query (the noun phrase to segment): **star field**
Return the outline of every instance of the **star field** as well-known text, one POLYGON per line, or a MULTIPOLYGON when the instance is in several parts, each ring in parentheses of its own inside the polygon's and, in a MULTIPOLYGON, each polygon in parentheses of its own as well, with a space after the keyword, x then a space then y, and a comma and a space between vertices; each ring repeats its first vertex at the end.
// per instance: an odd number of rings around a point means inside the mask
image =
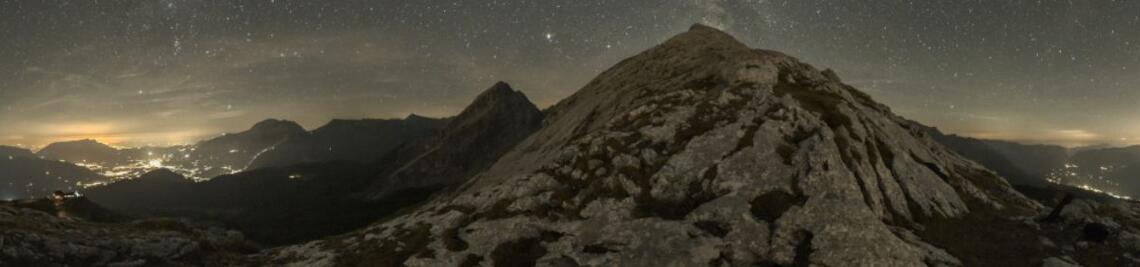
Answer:
POLYGON ((433 117, 457 114, 477 93, 499 80, 507 81, 544 108, 569 95, 602 70, 700 22, 725 30, 751 46, 785 52, 822 68, 834 68, 846 81, 895 109, 897 113, 950 132, 980 137, 1074 146, 1104 143, 1123 145, 1140 141, 1140 1, 768 1, 764 0, 570 1, 349 1, 299 1, 277 0, 237 1, 168 0, 61 1, 1 0, 0 9, 0 77, 0 143, 40 146, 52 141, 87 138, 124 145, 159 145, 185 143, 227 131, 239 131, 264 118, 291 119, 313 129, 332 118, 392 118, 414 113, 433 117))

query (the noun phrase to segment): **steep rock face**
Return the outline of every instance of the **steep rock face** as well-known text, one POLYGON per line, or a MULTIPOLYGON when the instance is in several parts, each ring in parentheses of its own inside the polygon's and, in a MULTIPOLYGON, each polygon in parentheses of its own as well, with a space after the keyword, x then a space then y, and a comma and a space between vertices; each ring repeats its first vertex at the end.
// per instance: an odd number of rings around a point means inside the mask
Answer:
POLYGON ((54 143, 50 144, 37 152, 37 155, 48 159, 63 160, 70 162, 87 162, 105 164, 121 164, 127 161, 126 157, 120 153, 117 149, 93 140, 82 140, 54 143))
POLYGON ((520 92, 514 90, 507 83, 499 82, 481 94, 466 109, 453 119, 437 134, 420 142, 409 145, 394 153, 395 163, 399 167, 384 173, 368 190, 367 195, 373 199, 380 199, 405 189, 435 187, 458 182, 486 168, 515 145, 542 126, 543 113, 520 92))
POLYGON ((280 167, 309 162, 337 161, 370 162, 395 149, 401 144, 429 136, 445 124, 446 120, 422 117, 414 114, 402 119, 334 120, 306 135, 293 138, 271 147, 258 155, 250 164, 250 169, 269 167, 280 167))
POLYGON ((200 176, 209 177, 230 173, 246 169, 250 162, 259 154, 273 146, 295 137, 306 135, 308 133, 298 124, 291 121, 268 119, 258 123, 246 131, 225 135, 198 143, 194 146, 189 158, 178 160, 192 165, 196 169, 206 169, 201 166, 209 166, 200 176))
POLYGON ((357 265, 461 266, 480 263, 497 265, 620 266, 768 265, 881 266, 961 265, 958 259, 912 233, 921 222, 966 216, 976 210, 999 210, 1007 214, 1029 214, 1040 206, 1012 190, 1004 180, 976 164, 946 150, 921 132, 917 125, 892 114, 888 108, 815 68, 777 52, 750 49, 722 32, 699 25, 665 43, 618 64, 551 109, 544 126, 485 171, 449 195, 442 196, 404 215, 345 236, 265 252, 259 259, 277 263, 357 265))

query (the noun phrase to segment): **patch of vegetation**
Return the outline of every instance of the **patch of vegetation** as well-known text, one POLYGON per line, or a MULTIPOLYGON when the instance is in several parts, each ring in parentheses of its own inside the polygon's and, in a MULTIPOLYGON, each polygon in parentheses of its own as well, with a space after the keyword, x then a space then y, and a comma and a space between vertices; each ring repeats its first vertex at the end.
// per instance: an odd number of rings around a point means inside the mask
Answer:
POLYGON ((692 224, 696 227, 709 234, 717 237, 724 238, 727 234, 731 232, 731 226, 726 223, 714 221, 699 221, 692 224))
POLYGON ((621 251, 619 250, 610 248, 604 244, 593 244, 591 245, 587 245, 581 250, 585 253, 596 254, 602 254, 615 253, 621 251))
POLYGON ((177 219, 169 218, 155 218, 153 219, 146 219, 133 222, 132 224, 135 228, 143 230, 168 231, 173 231, 188 234, 193 233, 194 229, 177 219))
POLYGON ((781 217, 787 210, 794 206, 801 206, 806 202, 807 198, 802 196, 794 195, 784 191, 777 190, 765 193, 757 197, 750 201, 750 212, 754 218, 764 221, 769 223, 770 230, 774 230, 775 226, 775 221, 781 217))
POLYGON ((454 252, 463 251, 469 249, 469 244, 459 236, 459 227, 456 227, 445 230, 442 237, 442 241, 447 249, 454 252))
POLYGON ((464 259, 459 265, 459 267, 473 267, 480 266, 480 264, 484 259, 483 257, 478 255, 472 254, 467 254, 467 255, 464 259))
POLYGON ((805 231, 801 231, 800 234, 802 237, 800 242, 796 245, 795 250, 796 255, 793 260, 792 267, 806 267, 811 266, 810 257, 814 250, 812 246, 812 242, 814 238, 814 234, 810 232, 805 231))
POLYGON ((542 245, 540 239, 536 238, 528 238, 507 242, 500 244, 492 251, 491 256, 495 267, 536 266, 537 260, 548 253, 547 249, 542 245))

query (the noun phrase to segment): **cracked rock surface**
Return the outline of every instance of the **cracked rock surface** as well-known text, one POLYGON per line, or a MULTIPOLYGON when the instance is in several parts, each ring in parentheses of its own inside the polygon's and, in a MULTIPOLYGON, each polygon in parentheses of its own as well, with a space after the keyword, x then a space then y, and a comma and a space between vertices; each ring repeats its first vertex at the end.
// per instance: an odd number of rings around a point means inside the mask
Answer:
POLYGON ((624 61, 605 72, 574 95, 549 109, 543 127, 465 184, 400 216, 346 235, 263 252, 256 259, 284 265, 467 266, 897 266, 963 266, 958 258, 918 235, 926 221, 967 216, 977 210, 1000 211, 1007 214, 1036 214, 1042 206, 1014 191, 1004 179, 936 144, 914 123, 893 114, 887 107, 840 81, 832 71, 822 71, 779 52, 753 49, 714 29, 698 25, 663 44, 624 61))

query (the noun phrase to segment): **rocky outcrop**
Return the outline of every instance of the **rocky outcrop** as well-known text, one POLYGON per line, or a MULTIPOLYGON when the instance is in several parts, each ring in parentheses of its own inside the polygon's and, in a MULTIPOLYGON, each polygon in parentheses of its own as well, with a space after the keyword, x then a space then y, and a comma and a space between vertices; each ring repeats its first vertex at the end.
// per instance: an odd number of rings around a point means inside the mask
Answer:
POLYGON ((58 217, 37 210, 14 207, 6 204, 0 206, 0 265, 7 266, 219 266, 231 264, 231 259, 240 259, 241 253, 247 253, 256 249, 243 240, 241 233, 217 228, 195 227, 181 221, 162 219, 157 219, 115 224, 95 224, 71 217, 58 217))
POLYGON ((429 136, 439 130, 447 121, 442 119, 427 118, 413 114, 404 119, 389 119, 333 120, 308 134, 294 137, 279 144, 269 147, 257 155, 250 163, 248 169, 271 167, 282 167, 302 163, 334 161, 349 161, 363 163, 371 163, 402 145, 429 136))
POLYGON ((541 127, 543 116, 542 112, 520 92, 514 90, 507 83, 499 82, 481 94, 466 109, 453 119, 437 134, 420 142, 410 144, 395 152, 385 163, 395 167, 384 172, 373 184, 365 194, 372 199, 382 199, 400 191, 415 188, 426 188, 439 187, 461 182, 466 178, 485 169, 516 144, 541 127))
POLYGON ((887 107, 825 73, 779 52, 751 49, 720 31, 699 25, 661 45, 623 61, 550 110, 544 126, 484 171, 450 194, 440 196, 406 214, 347 235, 264 252, 256 259, 278 263, 354 265, 463 266, 475 265, 642 266, 765 265, 883 266, 960 265, 965 264, 922 231, 923 225, 991 210, 1010 216, 1034 214, 1042 207, 1013 190, 1006 181, 980 166, 944 149, 920 130, 919 126, 891 113, 887 107))

